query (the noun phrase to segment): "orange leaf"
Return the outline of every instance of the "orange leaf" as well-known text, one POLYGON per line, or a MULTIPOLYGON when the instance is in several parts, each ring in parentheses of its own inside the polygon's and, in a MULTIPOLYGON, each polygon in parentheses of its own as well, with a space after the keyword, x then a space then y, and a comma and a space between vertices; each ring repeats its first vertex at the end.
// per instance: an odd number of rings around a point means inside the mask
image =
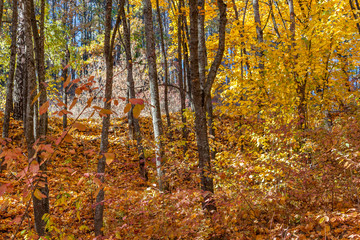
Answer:
POLYGON ((115 158, 115 154, 113 153, 104 153, 104 157, 105 155, 107 165, 109 165, 113 162, 115 158))
POLYGON ((70 106, 69 110, 71 110, 76 104, 78 100, 78 98, 74 98, 70 106))
POLYGON ((41 90, 34 98, 31 104, 32 105, 37 101, 40 96, 41 92, 41 90))
POLYGON ((92 81, 93 81, 94 77, 95 76, 90 76, 88 80, 89 82, 92 81))
POLYGON ((42 115, 47 112, 47 111, 49 107, 49 101, 46 102, 41 106, 39 110, 39 114, 42 115))
POLYGON ((32 161, 29 167, 29 171, 33 173, 37 173, 39 170, 39 163, 36 161, 32 161))
POLYGON ((94 98, 95 97, 90 97, 92 98, 89 98, 87 102, 87 106, 90 107, 92 102, 94 98))
POLYGON ((68 143, 71 143, 73 141, 73 137, 69 134, 68 134, 64 137, 64 141, 68 143))
POLYGON ((75 122, 75 123, 72 125, 80 131, 85 131, 86 130, 86 126, 80 123, 75 122))
POLYGON ((135 105, 134 109, 133 110, 133 114, 134 118, 138 118, 140 115, 142 108, 143 107, 140 107, 144 105, 138 105, 139 104, 135 105))
POLYGON ((80 87, 76 88, 75 93, 75 94, 80 95, 82 92, 82 90, 80 87))
POLYGON ((69 85, 71 78, 71 74, 69 74, 65 82, 64 83, 63 87, 64 89, 69 85))
POLYGON ((39 189, 35 189, 34 194, 35 197, 40 200, 44 198, 47 198, 47 196, 42 193, 39 189))
POLYGON ((104 108, 99 112, 102 114, 112 114, 112 111, 109 109, 104 109, 104 108))
POLYGON ((120 105, 119 104, 118 100, 114 100, 114 105, 116 106, 120 105))
POLYGON ((77 186, 81 185, 85 179, 84 177, 81 177, 77 184, 77 186))
POLYGON ((132 104, 131 106, 131 103, 129 103, 125 106, 124 111, 125 114, 129 112, 131 108, 132 104))

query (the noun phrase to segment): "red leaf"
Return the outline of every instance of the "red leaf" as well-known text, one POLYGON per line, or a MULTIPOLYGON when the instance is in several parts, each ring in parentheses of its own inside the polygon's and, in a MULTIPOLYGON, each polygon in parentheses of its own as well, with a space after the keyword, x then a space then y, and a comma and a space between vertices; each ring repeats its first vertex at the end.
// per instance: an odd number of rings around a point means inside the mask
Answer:
POLYGON ((138 99, 132 98, 134 99, 129 99, 130 103, 134 104, 132 105, 138 104, 143 105, 144 104, 144 100, 142 99, 138 99))

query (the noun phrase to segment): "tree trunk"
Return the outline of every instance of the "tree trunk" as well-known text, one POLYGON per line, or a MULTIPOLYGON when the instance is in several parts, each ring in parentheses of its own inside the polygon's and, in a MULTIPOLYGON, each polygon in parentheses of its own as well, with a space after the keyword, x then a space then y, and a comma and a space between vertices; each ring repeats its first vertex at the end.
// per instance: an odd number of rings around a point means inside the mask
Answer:
POLYGON ((164 41, 164 34, 162 22, 160 9, 159 4, 159 0, 156 0, 157 18, 159 26, 160 32, 160 44, 163 57, 164 65, 164 70, 165 74, 164 79, 165 77, 164 90, 164 100, 165 112, 167 121, 167 125, 170 129, 171 124, 169 112, 168 101, 168 74, 168 67, 167 56, 164 41))
MULTIPOLYGON (((68 47, 68 43, 66 46, 66 53, 64 61, 62 65, 63 69, 62 75, 63 83, 63 85, 66 81, 68 77, 70 77, 69 69, 67 66, 69 62, 70 58, 70 53, 68 47)), ((67 90, 68 92, 68 86, 64 87, 64 84, 63 86, 63 103, 65 104, 64 109, 66 111, 67 111, 68 97, 67 90)), ((64 112, 62 122, 64 132, 67 127, 67 114, 65 113, 64 112)))
POLYGON ((145 27, 146 45, 146 56, 148 60, 149 76, 150 83, 151 101, 152 107, 151 108, 153 123, 154 134, 156 145, 156 164, 158 179, 158 184, 161 191, 167 190, 167 187, 165 183, 164 176, 163 165, 164 159, 163 142, 162 138, 163 134, 163 126, 161 118, 158 83, 157 78, 156 56, 155 49, 155 43, 154 39, 155 37, 153 27, 152 6, 150 0, 143 0, 143 7, 145 27))
MULTIPOLYGON (((109 110, 110 112, 111 106, 113 78, 113 71, 114 61, 113 52, 115 39, 116 35, 120 22, 120 15, 119 11, 118 14, 112 36, 111 34, 112 24, 112 19, 111 15, 112 11, 112 0, 106 0, 105 17, 105 28, 104 51, 104 55, 106 66, 105 94, 104 103, 104 109, 109 110)), ((104 154, 107 153, 109 146, 108 136, 110 124, 110 114, 106 114, 102 119, 102 128, 100 148, 100 153, 103 156, 99 159, 97 169, 97 176, 103 184, 104 183, 104 179, 106 163, 106 159, 104 154)), ((96 204, 94 218, 94 223, 95 235, 99 236, 103 235, 103 231, 104 199, 104 189, 101 187, 97 196, 96 197, 96 204)), ((124 1, 120 1, 119 9, 123 8, 124 1)))
POLYGON ((211 166, 210 149, 207 133, 206 104, 207 100, 211 95, 211 89, 216 76, 217 71, 221 63, 225 47, 226 12, 226 5, 222 0, 218 0, 217 3, 220 11, 219 34, 219 44, 217 53, 208 73, 206 80, 207 81, 202 84, 200 80, 201 78, 199 71, 199 45, 199 22, 198 24, 199 16, 199 9, 196 0, 189 0, 190 12, 190 64, 192 88, 192 92, 195 110, 195 127, 199 158, 199 163, 201 182, 201 188, 204 192, 204 197, 203 208, 209 210, 216 210, 215 204, 212 197, 214 191, 211 166))
POLYGON ((17 0, 13 0, 12 2, 13 6, 12 5, 13 10, 12 17, 11 38, 10 57, 10 65, 9 76, 7 80, 6 89, 6 101, 4 117, 3 122, 3 128, 2 137, 4 138, 8 138, 9 136, 10 119, 10 115, 13 109, 13 95, 14 81, 16 57, 16 41, 17 37, 18 19, 18 2, 17 0))
MULTIPOLYGON (((25 21, 26 23, 25 28, 26 50, 27 58, 28 86, 28 90, 29 94, 27 102, 27 113, 26 134, 28 149, 28 154, 29 160, 36 161, 40 164, 41 160, 38 156, 36 159, 32 159, 34 153, 33 144, 35 139, 34 135, 36 131, 35 129, 36 125, 34 118, 35 109, 36 105, 32 104, 33 99, 35 98, 36 92, 36 83, 35 62, 34 55, 33 42, 31 34, 31 28, 29 24, 33 21, 32 1, 27 0, 25 7, 25 21)), ((35 227, 36 231, 39 236, 44 236, 46 232, 45 231, 45 227, 46 223, 43 219, 44 214, 49 213, 49 193, 46 176, 41 175, 46 172, 46 163, 40 165, 40 170, 39 175, 40 179, 39 184, 35 187, 39 190, 47 197, 39 199, 33 195, 33 201, 34 215, 35 227)), ((40 76, 39 72, 37 75, 40 76)))
MULTIPOLYGON (((259 6, 259 1, 257 0, 253 0, 254 17, 256 26, 256 30, 257 38, 259 45, 262 44, 264 40, 263 39, 263 32, 261 24, 261 20, 259 6)), ((260 73, 262 76, 264 68, 264 64, 262 59, 263 55, 263 50, 258 46, 256 49, 256 55, 259 59, 259 63, 258 68, 260 69, 260 73)))
POLYGON ((182 1, 179 1, 178 9, 179 13, 177 21, 177 30, 178 30, 177 34, 178 48, 177 46, 178 70, 178 81, 180 90, 180 94, 181 108, 180 110, 182 123, 183 125, 182 129, 182 133, 183 141, 185 141, 184 150, 184 156, 187 150, 187 139, 188 133, 186 125, 186 118, 184 114, 185 108, 186 110, 185 101, 185 97, 186 90, 184 87, 183 69, 182 68, 183 64, 182 55, 182 24, 183 18, 182 5, 182 1))
POLYGON ((26 106, 27 94, 27 89, 25 89, 27 74, 26 62, 25 27, 24 8, 24 4, 21 0, 19 3, 19 26, 17 43, 18 49, 17 65, 16 70, 15 76, 14 95, 14 119, 19 120, 24 120, 26 106))
POLYGON ((4 4, 4 0, 0 0, 0 35, 2 32, 2 22, 3 14, 4 4))
MULTIPOLYGON (((104 109, 110 110, 111 106, 112 91, 113 73, 113 59, 112 50, 110 45, 111 33, 111 24, 112 0, 106 0, 105 17, 105 32, 104 49, 104 53, 106 65, 106 73, 105 94, 104 109)), ((99 159, 97 169, 97 177, 104 183, 104 176, 105 172, 106 160, 104 155, 108 150, 108 135, 110 124, 110 115, 108 114, 103 117, 100 150, 100 152, 103 156, 99 159)), ((96 197, 96 203, 94 220, 95 230, 95 236, 99 236, 103 235, 103 229, 104 195, 104 190, 102 187, 96 197)))
MULTIPOLYGON (((136 98, 135 92, 135 88, 133 76, 133 69, 131 49, 131 43, 130 39, 131 35, 130 30, 130 22, 128 23, 125 14, 124 5, 120 10, 124 32, 124 45, 126 57, 127 66, 127 83, 129 98, 136 98)), ((133 106, 128 113, 129 132, 133 133, 132 136, 136 139, 137 143, 137 147, 139 158, 139 172, 143 179, 148 180, 148 175, 145 166, 145 159, 143 147, 142 143, 142 139, 140 125, 138 119, 133 117, 133 106)))

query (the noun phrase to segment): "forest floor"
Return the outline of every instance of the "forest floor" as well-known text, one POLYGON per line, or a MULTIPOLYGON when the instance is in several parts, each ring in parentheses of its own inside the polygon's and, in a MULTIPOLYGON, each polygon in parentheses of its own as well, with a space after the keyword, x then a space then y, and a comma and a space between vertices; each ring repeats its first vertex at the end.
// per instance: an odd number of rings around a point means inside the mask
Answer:
MULTIPOLYGON (((219 135, 212 144, 219 150, 213 165, 217 211, 212 213, 204 212, 201 208, 202 194, 199 190, 199 180, 197 168, 197 156, 193 130, 190 131, 187 154, 182 154, 183 145, 180 124, 174 122, 179 116, 172 116, 171 140, 166 139, 166 172, 171 191, 163 194, 157 190, 155 173, 151 119, 143 117, 140 120, 143 133, 147 168, 149 173, 149 181, 145 182, 138 173, 137 149, 134 141, 130 141, 127 136, 127 122, 123 119, 112 120, 110 140, 110 152, 115 153, 116 159, 108 165, 106 171, 104 229, 106 239, 360 239, 360 215, 357 192, 357 178, 347 181, 348 176, 346 168, 341 169, 339 173, 333 170, 339 168, 338 163, 324 161, 325 165, 319 161, 314 165, 294 163, 302 154, 292 156, 252 146, 252 142, 245 142, 245 151, 240 144, 243 134, 238 130, 236 118, 217 118, 216 124, 219 135)), ((48 175, 50 194, 50 215, 48 223, 49 235, 53 239, 94 239, 93 222, 95 197, 100 186, 94 177, 99 156, 101 125, 99 120, 80 120, 87 130, 73 130, 71 140, 61 144, 48 166, 48 175)), ((26 187, 25 180, 12 185, 7 192, 0 197, 0 239, 10 239, 17 232, 15 239, 30 239, 35 236, 33 230, 33 210, 31 204, 27 210, 28 197, 23 197, 22 193, 26 187), (24 220, 20 224, 19 217, 25 214, 24 220)), ((0 176, 0 185, 14 181, 19 172, 27 166, 26 157, 17 159, 18 163, 3 171, 0 176)), ((25 140, 21 123, 12 121, 10 133, 12 140, 8 147, 26 149, 25 140)), ((61 135, 61 119, 50 119, 50 136, 61 135)))

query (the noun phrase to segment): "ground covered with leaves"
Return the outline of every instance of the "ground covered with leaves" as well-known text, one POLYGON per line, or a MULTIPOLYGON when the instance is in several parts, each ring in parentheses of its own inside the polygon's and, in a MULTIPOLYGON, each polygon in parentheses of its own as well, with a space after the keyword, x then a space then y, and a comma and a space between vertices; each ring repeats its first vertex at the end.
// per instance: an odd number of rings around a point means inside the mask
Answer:
MULTIPOLYGON (((203 196, 199 189, 195 136, 191 114, 187 112, 190 132, 188 141, 181 140, 181 126, 178 115, 172 115, 172 128, 167 128, 166 151, 166 178, 170 186, 170 192, 162 193, 157 190, 151 118, 140 117, 149 181, 144 181, 138 172, 138 162, 136 144, 127 138, 127 124, 125 118, 112 120, 110 143, 110 152, 115 153, 116 159, 108 162, 104 186, 95 177, 99 153, 101 130, 100 120, 80 120, 81 127, 75 128, 70 137, 60 145, 50 143, 52 157, 48 165, 48 177, 50 193, 50 215, 46 217, 50 239, 94 239, 93 221, 95 197, 101 186, 105 187, 105 222, 104 231, 106 239, 360 239, 359 182, 360 133, 359 116, 340 116, 330 132, 320 127, 302 132, 295 131, 292 123, 281 123, 281 119, 260 122, 256 119, 251 119, 217 116, 215 124, 217 136, 211 138, 211 147, 217 151, 216 157, 213 161, 213 173, 217 211, 211 213, 202 211, 201 204, 203 196), (184 144, 188 144, 188 151, 183 154, 184 144)), ((30 194, 26 194, 27 178, 17 180, 27 166, 26 145, 21 122, 12 121, 10 134, 11 140, 2 139, 2 157, 7 163, 0 176, 0 239, 29 239, 36 238, 33 225, 33 213, 30 194)), ((50 119, 49 139, 55 141, 62 134, 61 119, 50 119)))

